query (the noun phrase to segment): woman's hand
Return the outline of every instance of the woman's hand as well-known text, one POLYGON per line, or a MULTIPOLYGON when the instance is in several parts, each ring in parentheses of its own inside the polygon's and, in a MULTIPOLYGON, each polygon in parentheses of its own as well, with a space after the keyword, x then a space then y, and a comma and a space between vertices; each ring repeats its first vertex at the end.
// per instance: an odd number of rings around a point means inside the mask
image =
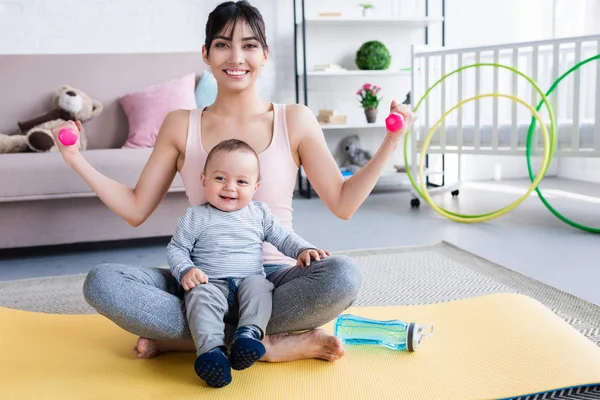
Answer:
POLYGON ((297 144, 299 164, 303 166, 305 173, 319 197, 336 216, 343 219, 349 219, 372 191, 387 164, 390 157, 400 145, 400 139, 407 131, 411 130, 416 119, 416 115, 406 107, 392 100, 389 111, 399 113, 405 117, 404 127, 396 133, 388 132, 379 148, 368 163, 347 180, 344 179, 327 143, 321 127, 311 110, 306 105, 300 105, 289 107, 288 111, 288 130, 293 144, 297 144))
POLYGON ((58 148, 60 151, 64 159, 68 163, 75 157, 79 154, 79 134, 82 128, 81 121, 67 121, 63 123, 52 128, 51 131, 58 148), (61 143, 59 139, 59 135, 62 129, 69 129, 73 131, 77 136, 77 142, 70 146, 66 146, 61 143))
POLYGON ((313 258, 318 261, 327 257, 332 254, 328 250, 314 249, 308 249, 301 252, 298 257, 296 266, 301 267, 309 266, 313 258))
POLYGON ((390 113, 394 113, 401 114, 404 118, 404 125, 401 129, 396 132, 387 131, 387 138, 399 140, 407 131, 411 130, 417 118, 416 114, 411 111, 411 109, 402 104, 398 104, 396 100, 393 100, 390 105, 390 113))

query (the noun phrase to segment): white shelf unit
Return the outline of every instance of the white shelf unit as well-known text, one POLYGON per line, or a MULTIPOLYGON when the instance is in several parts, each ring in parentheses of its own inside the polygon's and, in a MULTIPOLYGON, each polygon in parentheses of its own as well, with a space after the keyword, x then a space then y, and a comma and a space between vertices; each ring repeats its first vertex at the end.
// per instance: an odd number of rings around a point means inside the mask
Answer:
MULTIPOLYGON (((380 79, 404 81, 408 90, 401 95, 405 96, 410 89, 411 70, 409 61, 401 65, 392 63, 387 70, 359 70, 346 54, 345 63, 340 63, 340 54, 333 51, 327 55, 331 59, 323 59, 324 63, 342 64, 343 70, 313 70, 307 66, 307 34, 317 29, 328 37, 318 37, 319 47, 334 46, 335 39, 346 39, 339 32, 351 33, 356 41, 357 36, 364 42, 372 39, 371 33, 376 29, 384 29, 388 32, 402 31, 407 32, 422 31, 424 40, 417 43, 428 44, 428 29, 431 24, 443 23, 445 17, 434 17, 428 16, 428 1, 424 1, 423 16, 389 17, 357 17, 349 16, 305 17, 305 0, 301 0, 301 13, 297 16, 296 0, 294 0, 294 19, 295 23, 294 42, 294 50, 296 74, 296 102, 300 103, 303 94, 303 103, 309 107, 309 78, 312 82, 346 85, 345 79, 357 81, 361 79, 374 80, 380 79), (301 40, 302 46, 297 45, 301 40)), ((348 132, 354 134, 374 135, 383 133, 385 128, 383 109, 382 107, 376 123, 358 122, 356 114, 352 110, 353 116, 346 124, 319 124, 328 138, 348 132)), ((406 173, 399 173, 392 167, 388 167, 381 176, 377 186, 396 186, 400 188, 410 189, 411 185, 406 173)), ((298 173, 298 184, 301 195, 311 198, 311 185, 301 168, 298 173)), ((405 55, 406 60, 409 60, 409 46, 414 43, 406 43, 408 48, 405 55)), ((433 171, 424 175, 428 176, 441 174, 433 171)), ((391 48, 392 62, 396 56, 391 48)), ((399 153, 403 152, 403 146, 399 146, 399 153)), ((403 101, 404 97, 395 100, 403 101)))
POLYGON ((381 129, 385 127, 385 123, 380 121, 373 123, 366 123, 362 124, 358 123, 337 124, 331 123, 332 124, 322 123, 320 125, 323 130, 331 130, 350 129, 354 130, 357 129, 381 129))
MULTIPOLYGON (((443 18, 433 17, 409 17, 387 18, 366 17, 360 18, 339 16, 341 17, 319 17, 305 18, 304 20, 307 26, 322 25, 365 25, 375 25, 379 26, 383 24, 392 25, 408 28, 424 28, 433 23, 442 22, 443 18)), ((297 25, 301 25, 303 21, 296 21, 297 25)))
POLYGON ((393 76, 400 75, 411 76, 411 70, 368 70, 348 69, 343 70, 322 71, 316 70, 308 70, 307 73, 308 76, 318 77, 339 76, 363 76, 367 77, 372 76, 393 76))

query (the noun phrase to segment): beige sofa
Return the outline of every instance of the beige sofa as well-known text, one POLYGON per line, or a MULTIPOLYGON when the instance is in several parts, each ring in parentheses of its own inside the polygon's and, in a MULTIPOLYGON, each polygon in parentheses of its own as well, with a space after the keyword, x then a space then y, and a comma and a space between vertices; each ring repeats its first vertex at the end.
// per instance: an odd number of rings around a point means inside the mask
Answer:
MULTIPOLYGON (((34 55, 0 55, 0 133, 11 133, 18 128, 17 123, 43 114, 48 111, 51 95, 60 85, 67 84, 79 88, 103 102, 105 108, 102 114, 85 125, 88 132, 89 144, 83 155, 101 172, 131 187, 135 185, 152 149, 120 149, 129 134, 127 119, 117 99, 121 95, 194 72, 199 77, 205 67, 200 53, 161 53, 156 54, 34 55)), ((167 195, 152 216, 140 226, 132 227, 106 207, 75 172, 67 166, 59 153, 21 153, 17 154, 0 154, 0 249, 163 236, 171 235, 177 218, 188 204, 178 175, 167 195)))

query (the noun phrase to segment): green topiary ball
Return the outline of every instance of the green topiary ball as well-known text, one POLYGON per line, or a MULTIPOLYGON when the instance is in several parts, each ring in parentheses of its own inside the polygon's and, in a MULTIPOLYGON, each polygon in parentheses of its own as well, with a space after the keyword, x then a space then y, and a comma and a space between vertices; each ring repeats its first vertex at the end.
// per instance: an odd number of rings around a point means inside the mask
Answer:
POLYGON ((356 54, 355 62, 358 68, 362 70, 384 70, 388 68, 391 62, 391 56, 387 48, 382 42, 374 40, 366 42, 360 47, 356 54))

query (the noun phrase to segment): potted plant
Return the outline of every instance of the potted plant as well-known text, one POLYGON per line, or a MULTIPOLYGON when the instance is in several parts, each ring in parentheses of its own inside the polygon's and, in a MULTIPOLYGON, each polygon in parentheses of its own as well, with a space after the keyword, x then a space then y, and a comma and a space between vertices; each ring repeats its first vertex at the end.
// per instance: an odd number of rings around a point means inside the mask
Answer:
POLYGON ((355 63, 359 70, 385 70, 391 65, 391 55, 388 49, 381 41, 375 40, 371 40, 362 44, 355 54, 355 63))
POLYGON ((360 103, 364 110, 366 118, 368 123, 375 123, 377 116, 377 110, 381 97, 378 97, 381 87, 367 83, 365 83, 357 92, 358 99, 360 103))
POLYGON ((363 17, 366 17, 370 15, 374 7, 372 4, 366 3, 364 4, 359 4, 360 7, 362 7, 362 13, 363 17))

